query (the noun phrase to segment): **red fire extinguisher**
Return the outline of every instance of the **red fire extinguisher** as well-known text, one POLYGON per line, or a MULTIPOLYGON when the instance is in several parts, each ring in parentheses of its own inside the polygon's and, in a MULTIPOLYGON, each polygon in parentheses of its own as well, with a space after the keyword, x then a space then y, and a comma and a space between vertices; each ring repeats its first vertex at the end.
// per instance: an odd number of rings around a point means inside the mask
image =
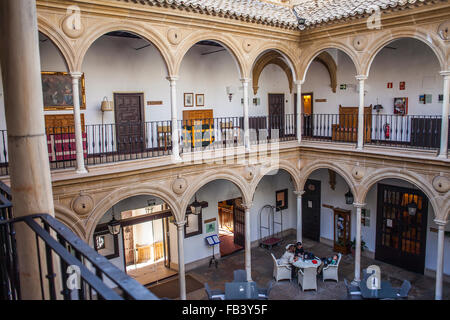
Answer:
POLYGON ((390 125, 389 123, 385 123, 383 127, 384 135, 385 133, 385 138, 388 139, 390 138, 390 125))

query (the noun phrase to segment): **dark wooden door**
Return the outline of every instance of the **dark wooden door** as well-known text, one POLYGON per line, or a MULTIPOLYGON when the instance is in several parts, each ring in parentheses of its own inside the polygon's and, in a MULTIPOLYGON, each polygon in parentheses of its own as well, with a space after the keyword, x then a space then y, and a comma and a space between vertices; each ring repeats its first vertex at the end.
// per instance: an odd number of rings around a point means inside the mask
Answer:
POLYGON ((114 96, 115 111, 116 133, 117 148, 119 153, 142 152, 145 146, 144 131, 144 108, 143 93, 115 93, 114 96))
POLYGON ((164 265, 166 268, 170 268, 171 261, 170 256, 170 241, 169 222, 169 218, 167 217, 162 219, 163 234, 164 250, 164 265))
POLYGON ((285 113, 284 98, 284 94, 269 94, 268 98, 269 102, 269 136, 272 137, 272 130, 278 130, 280 138, 284 137, 284 131, 285 113))
POLYGON ((242 205, 242 200, 240 199, 235 199, 233 207, 233 225, 234 239, 234 243, 240 246, 244 247, 245 245, 245 209, 242 205))
POLYGON ((424 273, 425 258, 427 217, 428 205, 428 199, 422 192, 418 190, 387 185, 382 184, 378 184, 377 217, 377 223, 375 259, 389 263, 414 272, 424 273), (416 214, 413 216, 408 213, 408 204, 414 201, 418 206, 416 214))
POLYGON ((321 191, 321 181, 314 180, 308 179, 305 185, 305 192, 302 198, 302 233, 303 237, 319 242, 320 240, 320 225, 321 191))
MULTIPOLYGON (((124 252, 125 266, 127 266, 135 264, 135 250, 134 239, 133 226, 131 225, 129 226, 125 226, 124 225, 122 234, 123 238, 123 248, 124 252)), ((126 219, 132 217, 132 211, 121 212, 121 220, 126 219)))

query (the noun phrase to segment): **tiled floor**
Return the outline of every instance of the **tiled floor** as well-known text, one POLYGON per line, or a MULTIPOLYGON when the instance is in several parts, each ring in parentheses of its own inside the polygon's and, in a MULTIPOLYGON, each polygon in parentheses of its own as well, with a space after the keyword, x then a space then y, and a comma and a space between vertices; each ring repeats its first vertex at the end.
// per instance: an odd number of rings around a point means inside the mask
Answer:
MULTIPOLYGON (((318 292, 310 291, 302 292, 296 281, 281 281, 274 285, 270 295, 270 299, 279 300, 301 300, 305 299, 334 300, 347 299, 346 289, 342 279, 352 280, 354 276, 354 264, 352 255, 343 256, 339 269, 339 282, 329 281, 323 282, 318 279, 318 292)), ((362 257, 361 268, 374 264, 380 265, 382 279, 390 281, 393 287, 400 287, 403 280, 410 280, 412 287, 408 299, 434 299, 435 279, 401 269, 385 263, 368 258, 362 257)), ((207 264, 188 272, 202 282, 208 282, 211 288, 224 290, 224 283, 232 281, 233 277, 233 271, 237 269, 244 269, 244 250, 222 258, 217 269, 213 267, 209 268, 207 264)), ((252 278, 261 287, 266 286, 272 279, 272 262, 269 251, 260 247, 252 249, 252 278)), ((304 245, 305 250, 313 252, 317 257, 327 257, 332 255, 333 251, 331 247, 317 242, 305 240, 304 245)), ((281 256, 287 243, 295 243, 295 238, 285 239, 279 246, 273 247, 272 251, 278 259, 281 256)), ((187 299, 207 299, 205 292, 203 289, 187 294, 187 299)), ((444 283, 443 299, 450 300, 450 287, 449 283, 444 283)))
POLYGON ((176 274, 177 274, 177 271, 172 270, 165 267, 163 261, 156 263, 134 270, 130 270, 126 273, 132 277, 142 284, 145 285, 149 284, 161 279, 167 278, 176 274))

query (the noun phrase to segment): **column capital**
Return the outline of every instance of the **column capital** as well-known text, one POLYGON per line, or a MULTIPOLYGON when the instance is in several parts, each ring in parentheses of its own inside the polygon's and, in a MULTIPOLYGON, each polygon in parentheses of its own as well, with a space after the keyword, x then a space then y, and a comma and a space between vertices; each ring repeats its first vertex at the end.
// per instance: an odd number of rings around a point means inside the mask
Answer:
POLYGON ((241 78, 240 80, 243 84, 247 84, 252 80, 249 78, 241 78))
POLYGON ((446 221, 438 219, 435 219, 433 220, 438 226, 443 227, 447 224, 448 221, 446 221))
POLYGON ((305 192, 304 190, 300 191, 294 191, 294 194, 298 195, 296 196, 298 197, 302 197, 305 192))
POLYGON ((365 75, 358 75, 354 77, 359 81, 365 80, 369 77, 365 75))
POLYGON ((442 70, 444 71, 440 71, 439 74, 445 78, 450 78, 450 70, 442 70))
POLYGON ((366 203, 353 203, 353 206, 357 208, 364 208, 366 205, 366 203))
POLYGON ((297 86, 302 85, 305 83, 305 80, 296 80, 295 83, 297 86))
POLYGON ((185 226, 186 222, 186 220, 180 222, 179 221, 175 221, 174 223, 177 227, 179 229, 185 226))
POLYGON ((252 206, 252 202, 248 202, 250 203, 242 203, 242 206, 246 211, 251 209, 252 206))
POLYGON ((81 78, 83 74, 82 72, 70 72, 70 74, 72 78, 73 79, 77 79, 77 80, 81 78))
POLYGON ((171 82, 174 81, 175 81, 179 80, 179 76, 167 76, 166 79, 171 82))

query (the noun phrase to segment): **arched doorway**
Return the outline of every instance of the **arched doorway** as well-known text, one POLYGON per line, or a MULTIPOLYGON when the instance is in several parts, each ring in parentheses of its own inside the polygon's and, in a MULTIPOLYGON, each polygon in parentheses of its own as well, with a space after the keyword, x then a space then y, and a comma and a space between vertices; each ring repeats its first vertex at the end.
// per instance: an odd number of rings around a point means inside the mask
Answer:
POLYGON ((138 195, 122 200, 111 207, 98 222, 93 235, 93 244, 95 249, 128 274, 142 284, 147 286, 177 274, 178 268, 177 235, 177 231, 172 213, 169 205, 159 198, 151 195, 138 195), (109 231, 108 226, 114 218, 120 223, 120 233, 113 236, 109 231))

